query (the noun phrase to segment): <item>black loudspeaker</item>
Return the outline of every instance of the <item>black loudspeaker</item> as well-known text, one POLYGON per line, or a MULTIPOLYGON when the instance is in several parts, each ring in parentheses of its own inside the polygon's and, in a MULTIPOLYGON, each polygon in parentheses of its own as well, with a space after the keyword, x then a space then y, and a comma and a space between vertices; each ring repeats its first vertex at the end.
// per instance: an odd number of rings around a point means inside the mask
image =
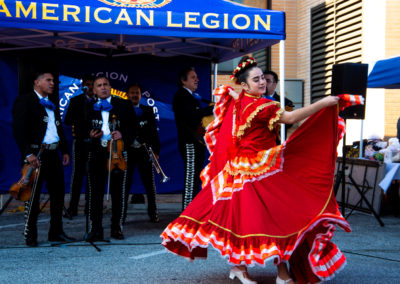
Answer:
POLYGON ((367 101, 366 94, 367 85, 368 77, 368 64, 348 63, 338 64, 333 65, 332 70, 332 76, 331 95, 349 94, 358 95, 362 95, 365 99, 365 105, 353 106, 347 108, 338 115, 344 119, 365 119, 365 106, 367 101))
POLYGON ((33 72, 37 71, 41 71, 48 72, 52 74, 54 78, 54 87, 53 94, 48 97, 54 104, 58 105, 59 91, 59 64, 57 60, 48 59, 32 58, 18 58, 18 95, 24 95, 29 93, 33 91, 33 84, 32 76, 33 72))

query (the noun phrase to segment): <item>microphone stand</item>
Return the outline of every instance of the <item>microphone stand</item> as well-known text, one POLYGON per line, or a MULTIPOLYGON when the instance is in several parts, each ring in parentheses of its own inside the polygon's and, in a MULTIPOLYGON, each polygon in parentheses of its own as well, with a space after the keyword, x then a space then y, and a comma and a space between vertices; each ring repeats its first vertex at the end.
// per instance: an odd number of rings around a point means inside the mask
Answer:
MULTIPOLYGON (((87 104, 86 93, 88 89, 89 88, 85 87, 83 89, 82 87, 83 95, 82 93, 84 102, 83 104, 84 124, 84 135, 85 151, 85 155, 86 159, 85 168, 86 178, 87 178, 89 174, 90 164, 89 159, 90 145, 92 141, 89 136, 88 138, 87 123, 87 104)), ((101 252, 101 249, 95 245, 93 240, 90 240, 89 229, 89 214, 88 210, 85 210, 86 212, 86 227, 85 234, 84 238, 76 241, 65 243, 60 243, 50 245, 52 246, 56 246, 65 245, 69 243, 73 243, 80 242, 84 241, 89 243, 91 245, 99 252, 101 252)), ((103 239, 105 240, 96 240, 96 242, 100 242, 110 243, 110 240, 103 239)), ((87 204, 86 197, 85 199, 85 209, 87 204)), ((87 193, 89 192, 85 191, 85 195, 89 194, 87 193)), ((86 190, 90 187, 86 186, 86 190)), ((86 181, 87 185, 88 181, 86 181)))

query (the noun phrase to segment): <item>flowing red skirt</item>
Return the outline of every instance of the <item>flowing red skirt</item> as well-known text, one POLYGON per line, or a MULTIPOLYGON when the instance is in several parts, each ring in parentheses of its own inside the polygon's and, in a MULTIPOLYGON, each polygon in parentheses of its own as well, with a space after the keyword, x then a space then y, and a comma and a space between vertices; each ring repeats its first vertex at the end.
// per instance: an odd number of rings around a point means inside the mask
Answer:
MULTIPOLYGON (((319 112, 307 119, 279 149, 279 155, 276 166, 262 175, 235 177, 228 174, 224 169, 227 158, 221 149, 229 147, 224 139, 219 139, 215 146, 213 159, 209 169, 209 182, 181 215, 168 226, 162 234, 163 244, 167 250, 192 261, 197 258, 206 258, 209 244, 221 254, 231 265, 264 266, 267 260, 274 260, 275 265, 284 262, 290 262, 291 275, 300 283, 316 283, 330 279, 346 265, 346 258, 331 240, 336 225, 348 232, 352 231, 349 225, 339 212, 333 191, 333 182, 336 157, 338 117, 336 107, 330 107, 319 112)), ((219 131, 219 137, 229 134, 232 128, 232 103, 219 131)))

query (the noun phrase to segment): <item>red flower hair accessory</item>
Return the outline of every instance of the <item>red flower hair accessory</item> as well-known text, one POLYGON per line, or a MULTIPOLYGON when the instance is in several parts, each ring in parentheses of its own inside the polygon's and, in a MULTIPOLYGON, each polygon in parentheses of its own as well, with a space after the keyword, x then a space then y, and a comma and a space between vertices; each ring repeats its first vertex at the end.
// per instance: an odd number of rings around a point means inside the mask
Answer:
POLYGON ((247 69, 251 67, 257 66, 257 62, 252 56, 245 61, 241 63, 237 66, 233 72, 233 75, 230 77, 232 82, 237 85, 241 85, 240 84, 238 81, 238 77, 240 74, 242 72, 247 69))

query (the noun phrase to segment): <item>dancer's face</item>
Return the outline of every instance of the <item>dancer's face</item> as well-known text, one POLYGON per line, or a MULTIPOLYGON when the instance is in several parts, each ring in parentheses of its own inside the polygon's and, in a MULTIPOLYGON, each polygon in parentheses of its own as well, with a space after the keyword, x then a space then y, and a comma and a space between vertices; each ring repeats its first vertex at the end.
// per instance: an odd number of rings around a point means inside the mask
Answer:
POLYGON ((256 67, 249 71, 249 75, 247 79, 247 84, 243 82, 241 84, 242 87, 247 93, 252 95, 259 96, 263 95, 266 91, 266 81, 263 73, 261 69, 257 67, 256 67))

